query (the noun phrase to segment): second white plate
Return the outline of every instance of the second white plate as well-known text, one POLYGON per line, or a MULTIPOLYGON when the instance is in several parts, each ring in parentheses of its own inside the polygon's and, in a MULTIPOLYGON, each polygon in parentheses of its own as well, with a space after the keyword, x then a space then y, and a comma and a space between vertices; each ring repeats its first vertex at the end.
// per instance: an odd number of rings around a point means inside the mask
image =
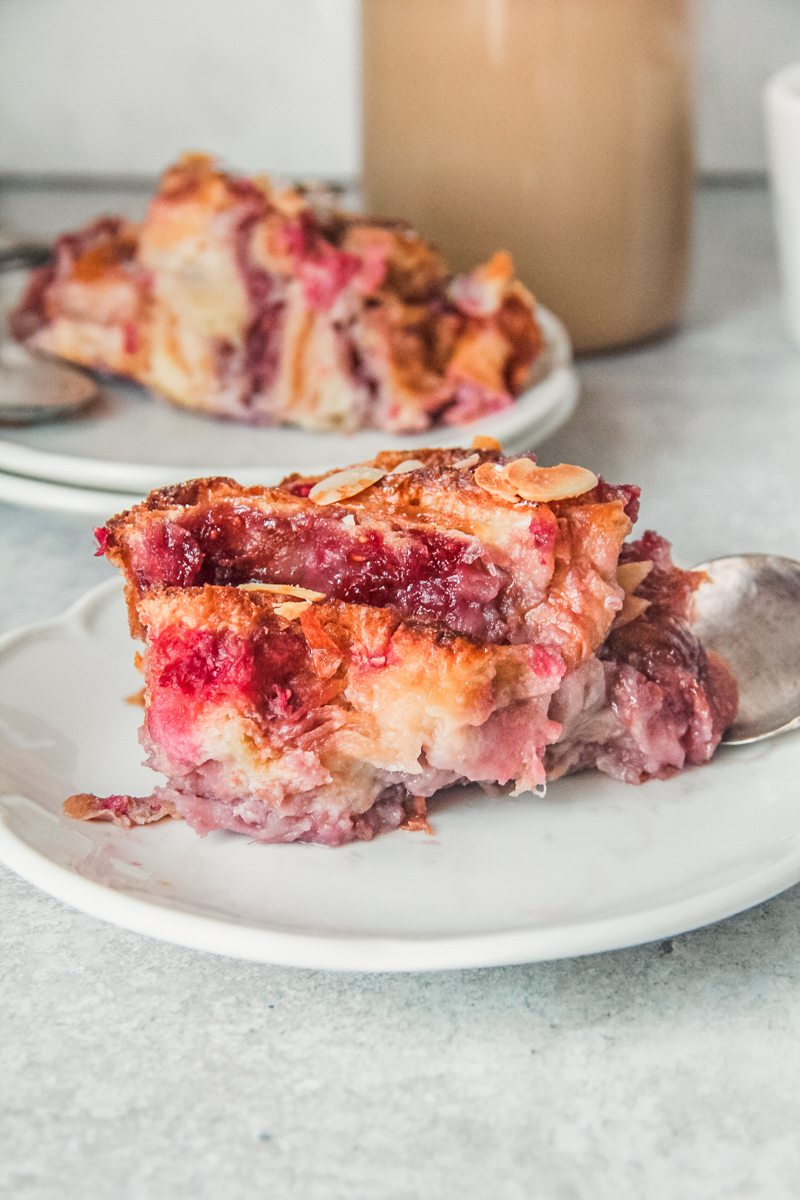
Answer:
POLYGON ((679 933, 765 900, 800 879, 800 735, 724 752, 710 766, 636 789, 591 773, 553 784, 546 797, 492 798, 471 787, 442 797, 431 809, 434 836, 401 832, 334 850, 304 845, 262 846, 223 832, 200 839, 181 821, 128 831, 70 821, 60 809, 70 791, 147 792, 156 776, 141 766, 136 734, 142 712, 122 702, 137 686, 121 587, 116 580, 96 590, 64 617, 0 640, 0 859, 49 893, 97 916, 143 933, 196 948, 263 961, 319 968, 374 970, 432 969, 512 963, 606 950, 679 933))
POLYGON ((135 386, 117 382, 104 382, 101 401, 69 420, 25 427, 0 427, 0 470, 50 483, 144 494, 150 490, 192 477, 229 474, 245 485, 274 483, 292 470, 314 472, 369 459, 383 449, 469 445, 475 433, 492 434, 509 449, 523 446, 532 449, 567 419, 576 404, 579 388, 568 335, 559 319, 540 307, 539 313, 548 346, 538 380, 509 408, 486 419, 457 427, 438 427, 420 435, 391 436, 372 430, 347 435, 309 432, 288 427, 256 428, 195 415, 158 400, 135 386))

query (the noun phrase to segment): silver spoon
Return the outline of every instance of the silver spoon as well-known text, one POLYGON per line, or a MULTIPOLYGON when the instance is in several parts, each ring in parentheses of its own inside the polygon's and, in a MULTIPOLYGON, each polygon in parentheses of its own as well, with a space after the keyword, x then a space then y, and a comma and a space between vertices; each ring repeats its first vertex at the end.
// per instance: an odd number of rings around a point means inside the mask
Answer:
POLYGON ((55 419, 69 415, 91 402, 98 394, 97 384, 80 370, 53 360, 35 357, 13 342, 0 342, 0 424, 20 425, 55 419))
POLYGON ((695 592, 696 614, 695 629, 702 643, 726 659, 739 685, 740 697, 738 715, 722 740, 731 744, 746 744, 800 728, 800 562, 774 555, 747 554, 719 558, 697 566, 710 577, 695 592))
MULTIPOLYGON (((81 370, 55 360, 37 357, 10 340, 0 340, 0 424, 22 425, 64 417, 82 408, 98 395, 97 383, 81 370)), ((0 243, 0 273, 38 265, 50 258, 53 249, 46 244, 33 242, 0 243)))

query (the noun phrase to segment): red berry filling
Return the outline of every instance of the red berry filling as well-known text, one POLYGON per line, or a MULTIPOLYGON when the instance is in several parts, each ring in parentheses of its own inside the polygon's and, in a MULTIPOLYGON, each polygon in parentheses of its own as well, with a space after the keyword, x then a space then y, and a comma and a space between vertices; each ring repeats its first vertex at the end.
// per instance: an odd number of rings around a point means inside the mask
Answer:
MULTIPOLYGON (((494 643, 513 640, 521 621, 510 596, 508 573, 496 566, 476 540, 418 528, 392 531, 387 535, 372 528, 345 525, 340 517, 303 513, 286 516, 241 509, 230 503, 164 525, 151 527, 134 551, 132 565, 140 586, 234 585, 249 581, 277 581, 310 588, 346 602, 391 607, 404 616, 440 621, 456 632, 494 643)), ((551 552, 551 534, 547 534, 539 553, 551 552)))

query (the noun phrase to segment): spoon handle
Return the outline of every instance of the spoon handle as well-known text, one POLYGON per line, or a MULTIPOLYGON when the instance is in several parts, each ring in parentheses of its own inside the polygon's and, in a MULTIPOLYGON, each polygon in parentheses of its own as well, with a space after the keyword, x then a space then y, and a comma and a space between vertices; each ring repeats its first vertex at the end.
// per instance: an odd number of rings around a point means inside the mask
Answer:
POLYGON ((51 258, 53 250, 52 245, 43 241, 23 240, 5 242, 3 239, 0 243, 0 273, 28 267, 35 267, 43 264, 51 258))

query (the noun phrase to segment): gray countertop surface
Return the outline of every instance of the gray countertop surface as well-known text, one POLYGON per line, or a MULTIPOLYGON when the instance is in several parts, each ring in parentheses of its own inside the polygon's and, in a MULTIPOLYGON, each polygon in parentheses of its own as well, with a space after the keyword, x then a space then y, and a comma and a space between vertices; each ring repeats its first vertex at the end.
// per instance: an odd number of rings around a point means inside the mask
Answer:
MULTIPOLYGON (((19 1200, 233 1198, 413 1200, 419 1196, 551 1200, 797 1196, 800 1165, 800 887, 724 923, 661 943, 572 961, 457 973, 368 976, 305 972, 226 960, 155 942, 73 911, 0 868, 0 1195, 19 1200)), ((644 486, 641 528, 654 526, 671 537, 684 564, 736 550, 776 551, 799 558, 800 356, 782 335, 768 201, 762 190, 710 188, 698 195, 694 281, 683 327, 670 340, 581 363, 583 398, 574 418, 542 447, 540 460, 581 462, 644 486)), ((93 557, 87 519, 0 505, 0 630, 57 613, 111 570, 93 557)), ((0 192, 0 227, 48 235, 104 208, 109 198, 86 191, 62 195, 10 186, 0 192)), ((135 214, 143 201, 133 194, 115 199, 135 214)))

